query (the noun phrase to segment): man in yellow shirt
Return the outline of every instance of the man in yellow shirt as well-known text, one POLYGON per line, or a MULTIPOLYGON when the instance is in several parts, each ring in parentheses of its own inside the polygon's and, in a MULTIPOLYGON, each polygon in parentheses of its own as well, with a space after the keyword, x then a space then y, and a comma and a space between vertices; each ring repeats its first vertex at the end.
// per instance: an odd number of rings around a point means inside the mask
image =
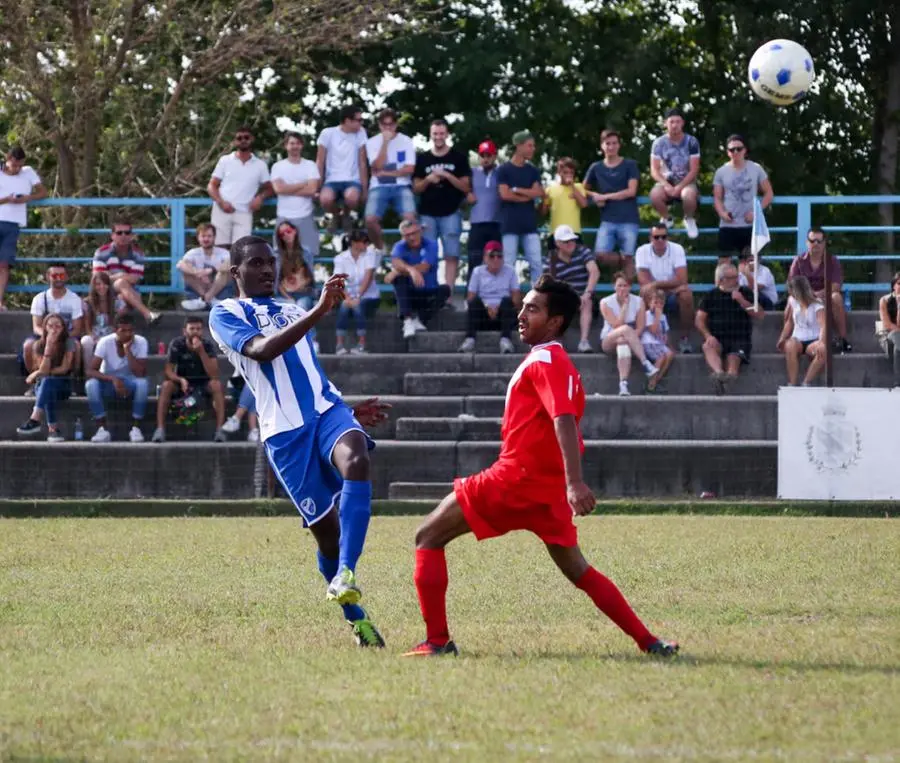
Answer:
POLYGON ((580 233, 582 229, 581 220, 581 210, 589 204, 583 183, 575 182, 576 164, 572 158, 564 157, 559 160, 557 166, 559 182, 550 185, 547 189, 541 212, 550 214, 549 229, 554 232, 560 225, 570 226, 575 233, 580 233))

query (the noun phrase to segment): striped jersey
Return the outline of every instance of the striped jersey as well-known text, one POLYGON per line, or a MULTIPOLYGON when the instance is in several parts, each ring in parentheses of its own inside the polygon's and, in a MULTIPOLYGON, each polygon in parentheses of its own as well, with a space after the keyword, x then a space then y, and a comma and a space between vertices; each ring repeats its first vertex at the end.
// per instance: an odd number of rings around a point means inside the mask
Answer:
POLYGON ((341 399, 341 393, 327 378, 318 361, 308 333, 291 349, 269 362, 259 362, 244 356, 240 350, 257 335, 269 336, 300 320, 307 312, 295 304, 278 302, 271 298, 258 298, 227 299, 211 308, 209 323, 212 337, 235 368, 239 370, 255 397, 262 441, 282 432, 296 430, 314 422, 341 399))
POLYGON ((144 253, 137 247, 132 245, 124 255, 120 254, 113 243, 108 243, 98 248, 93 255, 92 266, 92 272, 107 272, 111 277, 121 273, 143 276, 145 265, 144 253))

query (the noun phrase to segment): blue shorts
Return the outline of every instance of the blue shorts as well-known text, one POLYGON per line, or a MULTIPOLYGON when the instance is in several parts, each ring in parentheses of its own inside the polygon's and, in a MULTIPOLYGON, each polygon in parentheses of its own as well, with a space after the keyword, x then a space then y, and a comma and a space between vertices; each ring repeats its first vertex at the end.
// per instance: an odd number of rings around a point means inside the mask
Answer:
POLYGON ((358 193, 362 194, 362 185, 356 181, 337 181, 335 182, 328 182, 324 183, 324 187, 329 188, 334 193, 337 200, 342 200, 346 192, 351 188, 355 188, 358 193))
POLYGON ((365 216, 381 219, 391 206, 397 214, 407 216, 415 216, 416 210, 415 199, 411 187, 407 185, 382 185, 370 189, 365 208, 365 216))
POLYGON ((0 221, 0 263, 14 264, 16 260, 17 250, 17 242, 19 234, 19 226, 16 222, 0 221))
MULTIPOLYGON (((335 505, 343 486, 343 479, 331 459, 334 446, 346 432, 357 430, 366 434, 346 403, 338 402, 315 421, 298 429, 280 433, 266 439, 265 446, 269 461, 282 486, 300 513, 305 527, 314 524, 325 516, 335 505)), ((375 447, 374 441, 366 435, 370 450, 375 447)))
POLYGON ((605 252, 610 253, 617 251, 617 243, 620 254, 627 256, 633 256, 635 252, 639 233, 639 225, 630 223, 620 223, 602 222, 597 232, 594 249, 595 253, 605 252))

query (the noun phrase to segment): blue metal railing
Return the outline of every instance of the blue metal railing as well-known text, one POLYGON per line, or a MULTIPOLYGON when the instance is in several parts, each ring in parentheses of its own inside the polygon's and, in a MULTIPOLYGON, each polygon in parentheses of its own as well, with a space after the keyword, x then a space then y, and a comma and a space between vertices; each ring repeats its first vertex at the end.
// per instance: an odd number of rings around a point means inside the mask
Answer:
MULTIPOLYGON (((147 263, 168 263, 170 267, 170 284, 142 285, 141 292, 179 293, 183 290, 180 273, 175 266, 190 245, 186 237, 196 230, 187 226, 186 215, 188 207, 210 207, 212 203, 208 197, 198 198, 66 198, 46 199, 33 203, 34 207, 160 207, 164 210, 161 216, 169 221, 168 227, 134 228, 138 235, 164 235, 169 237, 169 256, 147 256, 147 263)), ((804 251, 806 232, 812 224, 814 207, 825 205, 855 205, 900 204, 900 195, 867 195, 863 196, 776 196, 772 203, 781 206, 794 206, 796 210, 796 224, 789 226, 771 226, 770 233, 795 233, 795 251, 804 251)), ((21 233, 31 235, 62 235, 74 233, 109 237, 109 228, 75 228, 23 228, 21 233)), ((825 232, 842 233, 881 233, 900 231, 900 226, 824 226, 825 232)), ((44 262, 59 261, 75 263, 90 263, 91 256, 79 257, 24 257, 21 262, 44 262)), ((900 253, 849 255, 853 261, 900 260, 900 253)), ((884 291, 889 287, 885 284, 846 284, 847 289, 853 291, 884 291)), ((32 292, 43 290, 46 286, 10 284, 9 291, 32 292)), ((716 262, 716 254, 692 254, 687 257, 689 262, 716 262)), ((766 260, 787 262, 793 259, 793 254, 766 254, 766 260)), ((718 228, 700 228, 702 234, 715 234, 718 228)), ((703 204, 712 206, 713 198, 708 196, 701 199, 703 204)), ((272 229, 261 229, 255 232, 265 235, 272 235, 272 229)), ((649 204, 648 197, 638 197, 639 204, 649 204)), ((84 285, 72 285, 77 292, 87 290, 84 285)), ((332 257, 322 256, 321 262, 331 262, 332 257)), ((584 233, 594 233, 597 228, 585 228, 584 233)), ((385 229, 386 234, 397 234, 396 229, 385 229)), ((266 206, 274 206, 274 200, 269 200, 266 206)))

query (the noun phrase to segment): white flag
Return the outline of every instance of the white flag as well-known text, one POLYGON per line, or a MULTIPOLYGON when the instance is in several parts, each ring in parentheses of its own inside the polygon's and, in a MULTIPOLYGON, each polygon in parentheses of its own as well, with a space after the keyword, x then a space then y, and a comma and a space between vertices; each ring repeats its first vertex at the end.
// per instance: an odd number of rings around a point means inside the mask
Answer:
POLYGON ((755 256, 770 242, 770 235, 759 197, 754 198, 754 210, 752 230, 751 249, 752 254, 755 256))

